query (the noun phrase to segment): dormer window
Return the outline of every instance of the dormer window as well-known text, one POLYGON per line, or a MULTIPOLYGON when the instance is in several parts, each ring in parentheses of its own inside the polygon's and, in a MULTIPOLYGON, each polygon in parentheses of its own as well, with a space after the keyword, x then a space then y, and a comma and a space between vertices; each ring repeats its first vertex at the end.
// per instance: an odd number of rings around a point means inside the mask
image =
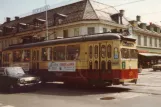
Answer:
POLYGON ((24 23, 18 23, 17 26, 17 32, 22 31, 27 28, 28 28, 28 24, 24 23))
POLYGON ((41 25, 45 24, 46 20, 37 18, 36 17, 33 21, 36 27, 40 27, 41 25))
POLYGON ((67 15, 58 13, 54 13, 53 18, 53 24, 54 26, 58 24, 62 24, 64 19, 68 16, 67 15))
POLYGON ((14 28, 16 27, 7 26, 3 27, 3 31, 4 35, 12 32, 16 29, 14 28))
POLYGON ((2 30, 0 30, 0 36, 4 35, 3 34, 2 30))
POLYGON ((58 24, 62 24, 63 20, 64 19, 58 19, 58 24))

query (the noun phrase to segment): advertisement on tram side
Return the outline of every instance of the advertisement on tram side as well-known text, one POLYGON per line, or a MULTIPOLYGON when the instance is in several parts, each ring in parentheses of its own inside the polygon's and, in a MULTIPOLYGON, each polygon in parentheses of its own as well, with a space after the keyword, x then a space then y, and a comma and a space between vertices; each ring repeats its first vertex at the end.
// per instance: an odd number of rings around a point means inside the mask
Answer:
POLYGON ((76 62, 49 62, 48 65, 48 71, 52 71, 61 72, 59 71, 64 72, 75 72, 76 70, 76 62))

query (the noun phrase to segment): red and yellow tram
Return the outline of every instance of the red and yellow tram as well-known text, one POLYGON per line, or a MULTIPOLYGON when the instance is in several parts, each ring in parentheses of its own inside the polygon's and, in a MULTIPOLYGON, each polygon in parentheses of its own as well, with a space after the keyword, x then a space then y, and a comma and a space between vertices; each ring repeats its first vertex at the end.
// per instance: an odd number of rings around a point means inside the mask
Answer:
POLYGON ((21 66, 30 73, 40 76, 44 82, 56 81, 60 81, 71 84, 74 83, 76 84, 81 83, 85 84, 89 83, 95 85, 101 84, 106 85, 110 85, 114 84, 115 85, 122 84, 125 82, 136 82, 138 77, 138 69, 137 65, 138 59, 137 60, 136 40, 127 36, 122 36, 121 34, 111 33, 106 33, 102 34, 98 34, 86 36, 82 36, 69 38, 58 39, 40 42, 20 45, 11 46, 2 52, 2 66, 21 66))

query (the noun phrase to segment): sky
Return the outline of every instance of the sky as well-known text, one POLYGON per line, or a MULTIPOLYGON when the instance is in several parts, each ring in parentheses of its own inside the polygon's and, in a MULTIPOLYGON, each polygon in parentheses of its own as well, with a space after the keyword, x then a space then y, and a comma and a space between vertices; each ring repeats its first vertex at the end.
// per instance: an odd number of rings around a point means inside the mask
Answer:
MULTIPOLYGON (((161 25, 161 0, 94 0, 108 5, 114 6, 117 10, 118 10, 122 9, 125 10, 125 17, 126 17, 130 20, 135 20, 137 15, 140 15, 141 17, 141 22, 151 23, 149 22, 155 23, 161 25)), ((2 23, 4 22, 6 17, 11 17, 13 20, 15 16, 19 16, 22 17, 31 14, 34 9, 42 7, 45 5, 45 0, 0 0, 0 23, 2 23)), ((53 8, 76 2, 81 0, 46 0, 48 5, 50 5, 50 8, 53 8)))

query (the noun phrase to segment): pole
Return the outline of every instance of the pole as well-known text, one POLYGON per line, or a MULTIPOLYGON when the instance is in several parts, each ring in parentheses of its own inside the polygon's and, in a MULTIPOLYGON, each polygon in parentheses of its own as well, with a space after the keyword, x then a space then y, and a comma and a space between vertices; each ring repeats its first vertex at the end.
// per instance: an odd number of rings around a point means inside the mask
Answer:
POLYGON ((48 17, 47 14, 48 16, 47 10, 48 12, 47 1, 48 0, 45 0, 45 4, 46 12, 46 40, 50 39, 48 37, 48 17))

